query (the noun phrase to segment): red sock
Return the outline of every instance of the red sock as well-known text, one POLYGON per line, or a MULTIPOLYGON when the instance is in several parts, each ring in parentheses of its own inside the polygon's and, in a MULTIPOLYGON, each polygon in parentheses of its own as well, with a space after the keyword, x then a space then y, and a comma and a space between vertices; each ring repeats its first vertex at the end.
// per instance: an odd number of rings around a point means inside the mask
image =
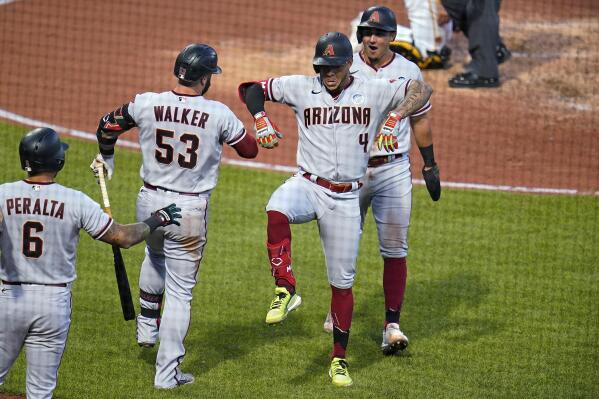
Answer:
POLYGON ((385 307, 388 315, 396 313, 397 320, 386 320, 386 323, 393 322, 399 323, 399 313, 401 309, 404 297, 406 287, 407 275, 407 268, 406 257, 401 258, 384 258, 384 263, 383 284, 385 300, 385 307))
POLYGON ((331 311, 334 327, 333 336, 334 340, 332 357, 336 357, 345 358, 352 318, 353 310, 353 295, 352 288, 346 289, 342 289, 331 286, 332 292, 331 311))
POLYGON ((268 220, 267 233, 268 237, 267 248, 272 275, 275 279, 275 285, 285 287, 291 294, 295 294, 295 289, 296 281, 291 268, 291 232, 288 219, 284 214, 276 211, 267 211, 268 220))

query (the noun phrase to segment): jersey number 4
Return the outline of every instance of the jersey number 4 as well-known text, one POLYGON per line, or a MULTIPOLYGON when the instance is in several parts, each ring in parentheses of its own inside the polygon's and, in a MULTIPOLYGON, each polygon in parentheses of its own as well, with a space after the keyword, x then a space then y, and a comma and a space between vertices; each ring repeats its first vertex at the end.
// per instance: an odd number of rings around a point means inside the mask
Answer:
POLYGON ((26 257, 31 258, 38 258, 42 255, 43 251, 43 240, 40 236, 35 236, 34 233, 39 233, 44 230, 44 226, 39 222, 29 221, 24 223, 22 231, 22 252, 26 257))
MULTIPOLYGON (((174 159, 174 147, 167 142, 174 138, 175 131, 163 129, 156 129, 156 142, 157 148, 155 152, 155 157, 158 162, 164 164, 171 164, 174 159)), ((183 168, 192 169, 196 166, 198 157, 197 151, 198 152, 200 141, 196 135, 185 133, 178 140, 186 144, 186 152, 183 154, 177 154, 177 163, 183 168)))

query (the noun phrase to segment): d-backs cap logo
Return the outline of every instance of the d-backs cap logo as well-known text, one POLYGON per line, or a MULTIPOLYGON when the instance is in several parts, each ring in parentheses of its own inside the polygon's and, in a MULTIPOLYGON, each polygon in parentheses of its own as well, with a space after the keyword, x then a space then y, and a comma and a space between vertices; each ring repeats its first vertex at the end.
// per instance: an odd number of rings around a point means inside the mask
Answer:
POLYGON ((380 21, 379 11, 374 11, 376 12, 373 12, 369 19, 369 22, 374 22, 379 23, 380 21))
POLYGON ((328 44, 326 48, 323 53, 323 56, 334 56, 335 54, 334 49, 332 44, 328 44))

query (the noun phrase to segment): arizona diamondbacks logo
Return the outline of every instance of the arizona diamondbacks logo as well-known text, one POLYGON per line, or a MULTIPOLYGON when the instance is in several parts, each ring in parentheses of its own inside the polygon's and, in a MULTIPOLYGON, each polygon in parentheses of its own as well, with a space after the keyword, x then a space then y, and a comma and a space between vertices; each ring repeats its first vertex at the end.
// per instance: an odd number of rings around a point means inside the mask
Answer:
POLYGON ((326 48, 323 53, 323 56, 333 56, 335 55, 334 48, 332 44, 328 44, 326 48))
POLYGON ((369 22, 374 22, 378 23, 380 22, 380 18, 379 13, 380 12, 377 11, 373 12, 369 19, 369 22))

